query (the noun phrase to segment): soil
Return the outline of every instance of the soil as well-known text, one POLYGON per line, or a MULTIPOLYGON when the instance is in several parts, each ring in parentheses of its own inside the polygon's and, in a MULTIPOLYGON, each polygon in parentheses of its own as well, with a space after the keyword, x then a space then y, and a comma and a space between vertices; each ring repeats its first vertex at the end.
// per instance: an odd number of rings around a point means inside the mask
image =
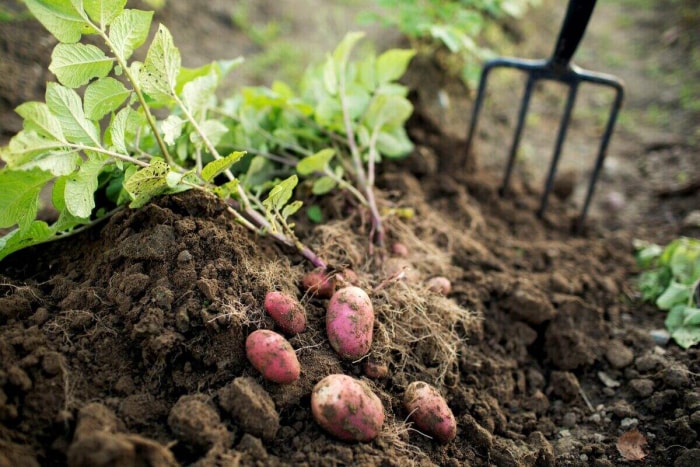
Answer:
MULTIPOLYGON (((312 297, 299 288, 302 275, 312 268, 300 257, 238 226, 217 201, 192 192, 164 197, 138 211, 124 211, 70 241, 55 242, 15 254, 0 263, 0 466, 263 465, 489 465, 508 466, 585 465, 608 466, 624 464, 641 451, 641 465, 700 466, 700 428, 699 351, 654 340, 650 331, 663 329, 663 314, 640 300, 634 286, 633 238, 664 241, 698 228, 682 221, 700 205, 700 193, 693 186, 699 152, 692 125, 682 118, 669 129, 620 125, 595 210, 582 236, 571 234, 577 214, 576 191, 587 170, 576 168, 566 196, 554 197, 543 219, 536 217, 541 187, 537 173, 549 156, 549 145, 536 139, 530 144, 538 155, 522 165, 507 197, 498 196, 502 166, 487 158, 508 133, 507 118, 499 118, 498 108, 513 108, 509 92, 495 102, 496 115, 484 119, 477 151, 465 162, 461 122, 444 122, 429 96, 443 88, 451 91, 455 108, 467 105, 457 99, 461 84, 433 79, 440 65, 426 59, 412 70, 417 110, 409 131, 418 148, 406 161, 383 165, 378 181, 380 202, 388 208, 414 208, 414 218, 387 217, 387 247, 368 251, 366 217, 340 193, 319 201, 329 222, 317 227, 299 220, 299 237, 338 271, 351 267, 371 297, 377 317, 371 359, 390 368, 386 378, 368 378, 362 362, 346 362, 337 357, 324 335, 326 299, 312 297), (316 382, 331 373, 344 373, 366 380, 381 400, 388 418, 378 438, 370 443, 342 443, 324 432, 311 418, 310 393, 316 382), (262 306, 266 292, 280 290, 300 297, 308 315, 307 331, 290 339, 302 366, 301 378, 291 385, 265 382, 245 358, 245 337, 254 329, 275 327, 262 306), (441 445, 410 428, 402 401, 404 389, 416 379, 431 383, 444 395, 458 422, 456 440, 441 445), (433 276, 447 276, 453 285, 448 298, 427 290, 426 281, 433 276), (606 209, 606 196, 612 191, 625 193, 630 213, 606 209), (391 254, 394 242, 407 246, 407 257, 391 254), (404 280, 391 279, 397 267, 410 266, 404 280), (662 176, 684 172, 689 177, 662 176)), ((675 16, 658 12, 651 22, 647 12, 636 12, 629 18, 640 28, 619 40, 622 52, 675 26, 675 16)), ((530 17, 544 32, 555 29, 561 9, 540 8, 530 17)), ((600 5, 607 28, 590 30, 594 44, 614 29, 610 15, 625 5, 600 5)), ((631 81, 629 103, 631 116, 654 97, 631 81)), ((3 23, 3 44, 21 44, 11 39, 29 24, 3 23)), ((599 137, 586 131, 586 119, 574 125, 585 137, 572 140, 573 151, 599 137)), ((3 89, 2 104, 17 105, 15 90, 32 91, 18 81, 15 88, 3 89)), ((624 73, 646 80, 639 58, 627 61, 624 73)), ((212 38, 231 26, 200 18, 212 38)), ((4 113, 0 120, 7 135, 18 128, 4 113)), ((163 15, 177 16, 179 2, 168 2, 163 15)), ((548 50, 544 44, 527 42, 521 50, 548 50)), ((539 124, 551 128, 556 117, 544 114, 539 124)), ((542 90, 545 100, 558 95, 542 90)), ((681 48, 665 50, 682 56, 681 48)))

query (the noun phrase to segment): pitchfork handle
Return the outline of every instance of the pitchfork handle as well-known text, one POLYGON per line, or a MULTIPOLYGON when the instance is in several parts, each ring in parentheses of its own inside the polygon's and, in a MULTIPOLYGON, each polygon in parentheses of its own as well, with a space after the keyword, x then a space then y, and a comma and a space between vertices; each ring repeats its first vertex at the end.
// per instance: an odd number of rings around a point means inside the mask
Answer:
POLYGON ((567 9, 563 24, 550 62, 553 67, 560 70, 567 69, 572 58, 585 32, 588 23, 596 3, 596 0, 570 0, 567 9))

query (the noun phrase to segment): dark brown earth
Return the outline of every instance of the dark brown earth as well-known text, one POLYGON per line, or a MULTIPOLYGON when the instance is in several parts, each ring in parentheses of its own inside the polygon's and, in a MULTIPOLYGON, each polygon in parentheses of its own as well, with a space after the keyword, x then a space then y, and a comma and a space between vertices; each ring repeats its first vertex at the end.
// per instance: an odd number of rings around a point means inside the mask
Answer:
MULTIPOLYGON (((299 288, 302 274, 311 268, 301 258, 237 226, 218 202, 190 192, 164 198, 138 211, 121 211, 104 224, 71 239, 20 252, 0 263, 0 466, 68 465, 389 465, 607 466, 628 464, 616 446, 621 435, 637 428, 645 441, 643 466, 700 466, 700 392, 696 383, 700 369, 699 349, 682 350, 672 344, 656 345, 648 332, 663 327, 663 314, 640 301, 634 286, 633 238, 664 241, 687 231, 680 221, 700 204, 698 191, 644 196, 648 214, 617 222, 593 219, 582 237, 570 233, 577 211, 566 201, 553 200, 544 220, 535 217, 540 184, 520 175, 507 198, 497 196, 499 173, 486 166, 483 148, 471 170, 454 169, 464 142, 447 134, 420 105, 410 130, 418 150, 405 162, 383 166, 379 179, 383 206, 413 208, 417 214, 410 220, 387 215, 388 248, 368 253, 365 217, 342 194, 320 201, 329 222, 322 227, 302 224, 298 230, 302 240, 337 268, 351 267, 372 298, 377 318, 371 357, 389 366, 389 377, 372 381, 363 376, 363 362, 347 363, 336 357, 325 337, 325 300, 305 296, 299 288), (324 433, 312 419, 309 404, 311 389, 323 376, 340 372, 366 379, 382 400, 388 419, 378 440, 364 444, 343 443, 324 433), (302 365, 301 380, 286 386, 265 382, 244 357, 244 339, 253 329, 275 327, 261 305, 268 290, 280 290, 300 297, 309 315, 308 331, 290 340, 302 365), (434 383, 445 397, 458 422, 457 439, 442 446, 409 429, 401 403, 405 387, 415 379, 434 383), (397 260, 388 247, 396 241, 408 246, 409 281, 387 281, 397 260), (450 278, 453 290, 448 299, 428 291, 425 282, 438 274, 450 278)), ((678 160, 693 160, 697 146, 689 139, 656 149, 681 151, 678 160)), ((633 191, 632 180, 622 177, 620 189, 633 191)), ((486 137, 501 130, 486 121, 486 137)), ((653 154, 644 163, 659 161, 653 154)))

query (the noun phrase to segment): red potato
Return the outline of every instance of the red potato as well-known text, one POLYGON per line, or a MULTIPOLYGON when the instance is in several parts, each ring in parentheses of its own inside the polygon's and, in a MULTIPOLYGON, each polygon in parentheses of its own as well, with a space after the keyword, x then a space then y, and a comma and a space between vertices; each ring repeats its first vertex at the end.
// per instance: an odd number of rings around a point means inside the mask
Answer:
POLYGON ((359 278, 357 274, 354 270, 350 269, 345 269, 336 276, 338 283, 343 286, 354 285, 359 285, 359 278))
POLYGON ((374 360, 370 358, 365 360, 363 368, 364 374, 368 377, 372 379, 380 379, 385 378, 389 375, 389 370, 388 366, 384 363, 374 360))
POLYGON ((316 384, 311 394, 311 406, 313 417, 322 428, 334 436, 345 441, 354 441, 367 442, 377 437, 384 422, 385 415, 381 401, 364 382, 342 374, 334 374, 326 377, 316 384))
POLYGON ((440 393, 433 387, 427 383, 421 381, 417 381, 410 384, 407 388, 404 395, 404 407, 409 413, 411 418, 419 430, 432 437, 440 443, 447 443, 456 437, 457 424, 453 414, 447 403, 440 393))
POLYGON ((275 332, 268 330, 256 330, 247 337, 246 342, 246 356, 251 363, 262 375, 266 379, 273 382, 281 384, 289 384, 300 378, 300 365, 295 352, 290 343, 281 335, 275 332))
POLYGON ((427 285, 428 289, 433 292, 446 296, 450 294, 452 289, 450 280, 445 277, 441 276, 437 276, 432 278, 428 280, 427 285))
POLYGON ((330 298, 335 291, 336 285, 335 278, 329 275, 323 269, 317 269, 305 274, 302 279, 302 285, 304 290, 320 298, 330 298))
POLYGON ((267 312, 284 332, 290 335, 295 335, 304 331, 306 327, 306 312, 302 305, 294 298, 282 292, 277 291, 273 291, 266 294, 264 302, 264 307, 267 312))
POLYGON ((407 247, 407 246, 402 243, 398 242, 391 244, 391 251, 394 256, 404 257, 404 258, 409 256, 409 251, 407 247))
POLYGON ((350 286, 338 290, 332 297, 329 303, 326 318, 326 330, 331 345, 341 358, 352 360, 357 360, 369 352, 372 342, 373 335, 374 315, 373 307, 369 297, 361 288, 350 286))

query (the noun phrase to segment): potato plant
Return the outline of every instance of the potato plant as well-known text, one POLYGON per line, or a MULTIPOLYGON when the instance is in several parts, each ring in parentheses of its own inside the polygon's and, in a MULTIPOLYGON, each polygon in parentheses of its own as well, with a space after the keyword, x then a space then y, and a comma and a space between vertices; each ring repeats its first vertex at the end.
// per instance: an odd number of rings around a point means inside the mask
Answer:
POLYGON ((97 223, 119 209, 141 207, 156 196, 197 188, 227 201, 232 217, 252 231, 269 236, 297 251, 322 271, 327 264, 297 239, 291 218, 303 205, 293 198, 300 176, 309 180, 316 195, 343 188, 354 195, 372 213, 374 238, 381 244, 382 234, 381 220, 373 192, 375 165, 383 154, 391 158, 408 153, 412 147, 403 127, 413 108, 405 97, 406 89, 394 82, 403 74, 413 51, 394 50, 356 62, 349 62, 350 52, 362 34, 349 34, 324 65, 310 70, 299 94, 280 82, 268 88, 245 88, 226 100, 216 95, 219 84, 241 61, 217 61, 195 69, 182 68, 180 54, 167 27, 160 24, 149 44, 144 62, 133 60, 134 51, 148 42, 153 12, 125 8, 126 0, 25 0, 28 9, 59 41, 52 53, 50 68, 59 82, 48 83, 44 102, 25 102, 15 110, 24 120, 24 127, 0 153, 5 165, 0 171, 0 229, 12 229, 0 239, 0 259, 22 248, 72 235, 97 223), (52 223, 37 219, 41 191, 50 190, 50 203, 59 215, 52 223), (82 40, 89 35, 98 37, 104 45, 101 49, 82 40))
POLYGON ((656 244, 637 243, 637 260, 644 272, 640 275, 638 283, 644 301, 653 301, 658 308, 668 312, 665 322, 667 328, 675 342, 682 347, 687 348, 700 343, 700 239, 682 237, 673 241, 664 247, 656 244))

